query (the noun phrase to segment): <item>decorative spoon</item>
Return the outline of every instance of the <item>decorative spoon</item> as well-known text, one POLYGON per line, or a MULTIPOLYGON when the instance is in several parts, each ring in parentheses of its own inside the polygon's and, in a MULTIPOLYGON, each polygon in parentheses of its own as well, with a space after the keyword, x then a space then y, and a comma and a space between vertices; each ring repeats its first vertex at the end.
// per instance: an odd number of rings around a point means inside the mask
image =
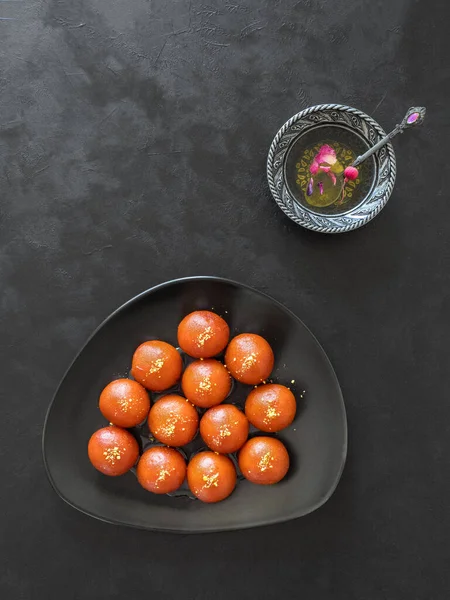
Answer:
POLYGON ((353 163, 344 169, 344 177, 348 180, 354 180, 358 177, 359 173, 356 167, 362 163, 376 152, 391 140, 398 134, 403 132, 407 128, 419 126, 423 123, 426 111, 426 107, 410 107, 406 113, 401 123, 396 125, 393 130, 363 154, 357 157, 353 163))

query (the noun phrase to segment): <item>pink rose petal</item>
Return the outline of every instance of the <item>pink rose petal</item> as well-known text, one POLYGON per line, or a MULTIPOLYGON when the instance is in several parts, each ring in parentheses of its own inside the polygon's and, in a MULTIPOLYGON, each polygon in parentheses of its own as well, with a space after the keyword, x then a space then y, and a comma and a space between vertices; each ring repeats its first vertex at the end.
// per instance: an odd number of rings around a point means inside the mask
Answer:
POLYGON ((336 153, 334 149, 329 145, 325 144, 320 149, 318 153, 315 158, 315 159, 319 164, 323 162, 327 163, 331 165, 335 164, 336 160, 336 153))
POLYGON ((315 160, 311 163, 310 167, 310 171, 312 175, 316 175, 319 169, 319 165, 315 160))

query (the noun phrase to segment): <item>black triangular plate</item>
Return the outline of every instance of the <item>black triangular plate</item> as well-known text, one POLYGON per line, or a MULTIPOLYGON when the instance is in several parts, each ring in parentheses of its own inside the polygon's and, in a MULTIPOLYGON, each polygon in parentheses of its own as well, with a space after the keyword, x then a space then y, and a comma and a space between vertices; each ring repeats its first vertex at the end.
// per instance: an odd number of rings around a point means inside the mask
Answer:
MULTIPOLYGON (((163 283, 137 296, 118 309, 97 329, 77 356, 64 377, 49 408, 43 433, 43 454, 48 476, 55 490, 67 503, 90 516, 112 523, 147 529, 187 533, 239 529, 285 521, 310 513, 328 500, 336 487, 344 466, 347 448, 347 427, 344 403, 336 375, 324 351, 310 331, 296 316, 274 299, 245 285, 215 277, 193 277, 163 283), (132 355, 136 347, 145 340, 159 338, 176 345, 177 325, 185 314, 198 309, 213 309, 228 321, 232 334, 251 332, 262 334, 273 347, 276 360, 272 380, 292 387, 298 402, 298 412, 294 423, 278 435, 286 443, 291 457, 291 467, 287 477, 275 486, 256 486, 244 480, 239 482, 233 494, 223 502, 211 505, 183 496, 173 497, 152 495, 141 488, 132 472, 120 477, 109 478, 95 471, 87 459, 87 443, 91 434, 105 423, 98 409, 98 397, 104 386, 113 379, 128 375, 132 355)), ((236 385, 229 401, 243 403, 247 389, 236 385)))

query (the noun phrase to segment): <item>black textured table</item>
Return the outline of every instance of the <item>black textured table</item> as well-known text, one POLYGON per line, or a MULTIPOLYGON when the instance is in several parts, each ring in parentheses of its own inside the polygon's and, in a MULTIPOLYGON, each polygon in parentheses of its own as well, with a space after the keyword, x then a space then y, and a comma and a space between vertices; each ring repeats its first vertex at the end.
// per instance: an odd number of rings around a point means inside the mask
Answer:
POLYGON ((248 1, 150 0, 55 0, 44 2, 0 2, 1 349, 2 385, 0 595, 3 600, 157 598, 399 600, 449 598, 450 405, 447 388, 450 278, 448 171, 448 9, 436 1, 344 2, 277 0, 248 1), (313 515, 281 525, 233 533, 189 536, 150 533, 106 525, 74 511, 59 499, 46 480, 40 449, 42 427, 47 406, 66 367, 91 332, 112 310, 135 294, 164 280, 198 274, 226 276, 268 292, 298 314, 319 338, 335 366, 346 401, 349 425, 349 457, 342 480, 333 498, 313 515), (361 108, 389 129, 411 104, 429 108, 424 128, 395 140, 399 178, 392 197, 380 216, 360 231, 331 238, 292 225, 271 199, 265 177, 265 157, 277 129, 297 110, 322 102, 339 102, 361 108))

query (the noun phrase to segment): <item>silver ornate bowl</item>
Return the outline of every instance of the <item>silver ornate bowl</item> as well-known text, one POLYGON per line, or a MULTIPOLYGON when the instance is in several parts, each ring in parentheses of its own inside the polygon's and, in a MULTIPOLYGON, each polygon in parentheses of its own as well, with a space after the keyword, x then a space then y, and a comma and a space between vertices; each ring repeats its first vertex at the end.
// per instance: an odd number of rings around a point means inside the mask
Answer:
POLYGON ((377 215, 386 204, 393 190, 396 174, 396 161, 392 144, 388 143, 377 151, 364 165, 365 171, 364 180, 351 202, 336 206, 323 208, 308 205, 300 188, 300 175, 295 173, 295 168, 305 171, 305 161, 297 162, 307 147, 311 147, 314 141, 332 139, 346 147, 350 146, 358 153, 363 153, 383 138, 386 134, 379 124, 363 112, 347 106, 336 104, 323 104, 308 108, 298 113, 286 122, 276 135, 269 150, 267 166, 268 183, 274 199, 286 215, 298 224, 315 231, 325 233, 338 233, 347 232, 365 225, 377 215))

